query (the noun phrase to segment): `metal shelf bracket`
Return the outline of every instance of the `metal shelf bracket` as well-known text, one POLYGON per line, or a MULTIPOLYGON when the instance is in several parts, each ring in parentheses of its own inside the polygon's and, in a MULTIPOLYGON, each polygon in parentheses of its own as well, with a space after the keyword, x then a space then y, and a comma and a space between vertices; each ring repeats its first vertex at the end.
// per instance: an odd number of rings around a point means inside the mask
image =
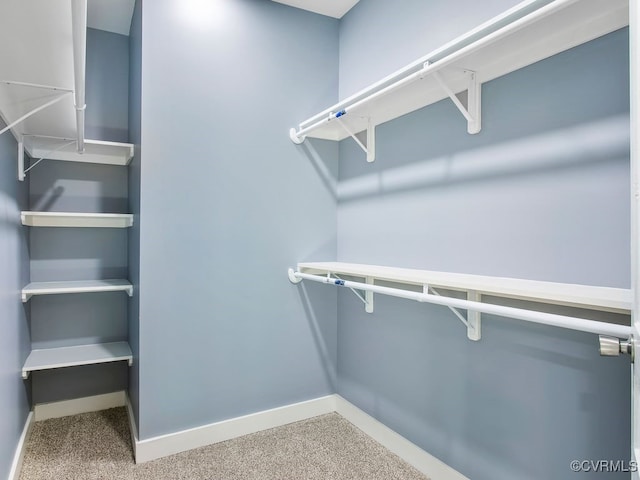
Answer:
POLYGON ((477 77, 476 72, 469 70, 464 70, 468 78, 467 93, 467 104, 466 108, 446 83, 438 71, 432 73, 433 77, 447 94, 467 121, 467 130, 469 134, 476 134, 480 132, 481 128, 481 83, 477 81, 477 77))
POLYGON ((351 131, 341 119, 337 113, 335 118, 340 125, 366 154, 366 158, 367 162, 372 163, 375 159, 375 127, 372 122, 370 117, 368 118, 367 129, 367 142, 366 146, 362 143, 358 137, 351 131))
POLYGON ((76 143, 76 140, 60 139, 67 141, 58 147, 47 152, 46 151, 46 155, 40 158, 25 169, 24 154, 24 136, 26 135, 21 135, 18 144, 18 181, 24 181, 26 177, 26 174, 44 160, 51 154, 63 149, 68 146, 76 143))
MULTIPOLYGON (((481 313, 476 311, 467 310, 466 318, 457 308, 451 306, 447 306, 454 314, 467 328, 467 336, 469 340, 477 341, 481 339, 481 313)), ((481 302, 481 295, 475 291, 467 291, 467 301, 481 302)), ((441 294, 428 285, 423 285, 423 293, 427 294, 431 293, 441 297, 441 294)))

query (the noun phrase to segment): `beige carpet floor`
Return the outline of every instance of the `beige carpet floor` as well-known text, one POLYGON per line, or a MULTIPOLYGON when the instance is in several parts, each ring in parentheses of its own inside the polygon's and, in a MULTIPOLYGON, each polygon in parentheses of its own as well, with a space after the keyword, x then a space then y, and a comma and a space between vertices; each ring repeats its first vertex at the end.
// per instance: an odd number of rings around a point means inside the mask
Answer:
POLYGON ((339 415, 329 414, 141 464, 136 465, 133 460, 127 415, 124 407, 110 410, 36 422, 28 442, 20 480, 238 480, 429 480, 425 476, 377 443, 339 415))

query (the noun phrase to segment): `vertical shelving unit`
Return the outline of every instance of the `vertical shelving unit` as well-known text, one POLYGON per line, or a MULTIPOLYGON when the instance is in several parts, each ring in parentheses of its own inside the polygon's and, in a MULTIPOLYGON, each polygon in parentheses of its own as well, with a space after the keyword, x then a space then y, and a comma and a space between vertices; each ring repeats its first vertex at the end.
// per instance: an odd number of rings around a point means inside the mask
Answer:
MULTIPOLYGON (((32 371, 48 370, 73 366, 88 365, 120 361, 127 361, 131 366, 133 359, 132 352, 127 342, 110 342, 101 344, 77 345, 46 349, 33 349, 23 366, 22 375, 25 380, 32 371)), ((56 212, 22 211, 21 216, 22 225, 30 227, 77 228, 114 228, 123 229, 133 226, 133 215, 112 213, 56 212)), ((125 292, 130 298, 133 294, 133 287, 127 279, 91 279, 87 280, 43 282, 33 282, 22 288, 21 299, 24 304, 34 296, 45 295, 61 295, 112 292, 125 292)), ((107 142, 97 142, 100 146, 100 153, 94 152, 84 156, 71 149, 56 151, 55 161, 65 161, 127 166, 133 153, 133 146, 128 144, 111 144, 107 142)), ((39 148, 32 144, 33 151, 39 148)), ((88 145, 96 143, 88 140, 88 145)))

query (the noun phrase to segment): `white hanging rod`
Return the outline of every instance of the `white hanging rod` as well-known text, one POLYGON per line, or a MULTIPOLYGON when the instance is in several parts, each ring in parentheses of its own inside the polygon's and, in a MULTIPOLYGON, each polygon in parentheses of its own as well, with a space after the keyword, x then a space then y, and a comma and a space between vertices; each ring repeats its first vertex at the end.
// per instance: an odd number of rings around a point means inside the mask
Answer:
POLYGON ((76 113, 77 137, 77 148, 79 153, 83 153, 85 148, 84 144, 85 138, 85 84, 86 62, 86 42, 87 20, 87 0, 72 0, 71 4, 72 8, 73 53, 74 63, 74 78, 75 88, 74 101, 76 113))
POLYGON ((463 309, 552 326, 627 339, 633 334, 631 327, 586 319, 529 310, 448 297, 439 296, 427 293, 409 291, 400 289, 344 280, 331 277, 308 274, 289 269, 289 279, 294 283, 299 283, 302 279, 328 284, 366 291, 423 302, 463 309))
MULTIPOLYGON (((430 64, 428 63, 435 53, 421 59, 423 65, 421 69, 351 104, 349 101, 344 101, 332 107, 332 111, 325 111, 300 125, 305 125, 318 118, 319 120, 297 131, 293 128, 290 132, 291 139, 296 143, 302 143, 305 135, 334 119, 347 114, 352 110, 400 87, 446 67, 459 59, 509 35, 579 0, 556 0, 516 20, 436 61, 430 64)), ((415 62, 408 67, 387 78, 391 79, 402 75, 418 66, 419 62, 415 62)), ((527 2, 513 11, 522 9, 536 2, 527 2)), ((465 35, 458 43, 468 39, 469 35, 465 35)), ((387 83, 384 80, 375 85, 387 83)), ((488 24, 484 24, 482 28, 487 28, 488 24)), ((505 19, 504 15, 498 19, 505 19)), ((475 29, 476 33, 482 29, 475 29)), ((449 49, 455 45, 448 45, 449 49)))

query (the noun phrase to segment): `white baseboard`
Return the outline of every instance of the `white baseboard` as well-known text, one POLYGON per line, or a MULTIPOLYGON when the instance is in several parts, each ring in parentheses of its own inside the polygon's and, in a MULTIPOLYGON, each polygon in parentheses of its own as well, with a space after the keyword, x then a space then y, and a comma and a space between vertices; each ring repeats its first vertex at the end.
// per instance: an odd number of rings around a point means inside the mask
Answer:
POLYGON ((129 422, 130 430, 131 442, 133 451, 133 455, 136 463, 139 463, 137 459, 138 453, 137 447, 139 443, 139 439, 135 417, 131 403, 129 398, 127 394, 126 401, 126 405, 129 422))
POLYGON ((343 398, 335 394, 336 412, 379 443, 421 472, 431 478, 441 480, 469 480, 468 478, 411 442, 343 398))
POLYGON ((125 391, 120 391, 99 395, 43 404, 36 404, 34 408, 35 421, 39 421, 48 419, 104 410, 117 407, 125 406, 127 400, 125 391))
POLYGON ((249 434, 284 425, 335 411, 335 399, 333 395, 268 410, 207 425, 136 442, 135 451, 136 462, 140 463, 208 445, 228 440, 249 434))
POLYGON ((331 395, 316 399, 264 411, 170 434, 139 441, 131 407, 128 408, 136 462, 141 463, 200 447, 224 441, 328 413, 336 412, 372 438, 429 477, 440 480, 470 480, 432 455, 431 455, 338 395, 331 395))
POLYGON ((31 431, 31 427, 34 420, 34 416, 33 412, 30 412, 27 417, 23 430, 18 443, 14 457, 9 474, 8 480, 19 480, 27 442, 31 431))

